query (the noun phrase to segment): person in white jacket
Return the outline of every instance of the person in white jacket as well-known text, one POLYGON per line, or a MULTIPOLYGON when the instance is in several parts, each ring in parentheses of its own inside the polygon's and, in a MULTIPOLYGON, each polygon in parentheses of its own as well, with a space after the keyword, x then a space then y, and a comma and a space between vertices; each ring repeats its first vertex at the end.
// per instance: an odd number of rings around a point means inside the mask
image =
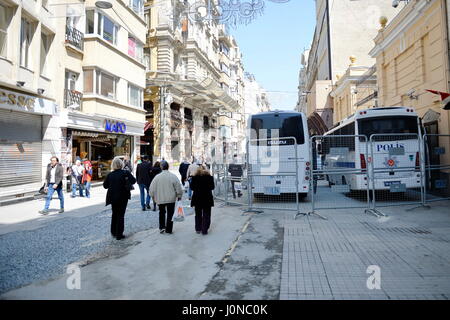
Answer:
POLYGON ((160 233, 165 233, 172 234, 173 228, 172 215, 173 217, 175 206, 175 201, 181 201, 183 193, 183 188, 178 178, 175 174, 168 172, 169 166, 167 161, 163 160, 160 164, 162 171, 160 174, 156 175, 151 184, 149 189, 149 193, 159 207, 159 225, 160 233))

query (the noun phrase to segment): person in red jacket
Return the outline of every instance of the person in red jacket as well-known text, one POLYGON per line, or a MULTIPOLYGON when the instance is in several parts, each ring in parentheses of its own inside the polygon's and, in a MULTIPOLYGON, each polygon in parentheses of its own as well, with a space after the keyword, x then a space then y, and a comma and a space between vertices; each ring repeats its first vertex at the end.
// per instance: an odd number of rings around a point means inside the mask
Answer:
POLYGON ((82 176, 82 185, 83 185, 86 192, 86 197, 89 198, 90 198, 90 191, 92 176, 93 172, 92 169, 92 165, 90 161, 86 160, 85 162, 84 160, 84 166, 82 176))

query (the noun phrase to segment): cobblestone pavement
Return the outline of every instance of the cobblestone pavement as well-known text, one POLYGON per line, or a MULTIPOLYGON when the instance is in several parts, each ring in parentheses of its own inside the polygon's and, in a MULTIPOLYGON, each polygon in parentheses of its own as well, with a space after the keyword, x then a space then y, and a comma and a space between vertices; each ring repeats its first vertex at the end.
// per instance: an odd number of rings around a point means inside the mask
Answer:
POLYGON ((389 217, 379 218, 363 213, 363 210, 324 210, 319 212, 328 217, 327 221, 312 215, 293 220, 291 215, 285 215, 283 256, 280 299, 440 299, 450 299, 450 216, 448 209, 450 203, 432 204, 431 209, 419 208, 409 211, 405 211, 412 206, 402 207, 384 208, 383 212, 389 217), (368 289, 367 282, 373 272, 367 273, 368 266, 380 266, 381 289, 368 289))

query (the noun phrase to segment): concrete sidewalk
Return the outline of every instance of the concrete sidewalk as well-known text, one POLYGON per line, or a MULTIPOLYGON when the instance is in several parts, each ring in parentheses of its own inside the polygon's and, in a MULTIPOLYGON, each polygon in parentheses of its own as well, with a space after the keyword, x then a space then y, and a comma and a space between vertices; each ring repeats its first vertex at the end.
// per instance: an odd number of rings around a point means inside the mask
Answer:
POLYGON ((240 208, 221 207, 218 201, 212 215, 212 222, 210 233, 205 237, 194 232, 194 215, 189 216, 182 222, 175 223, 173 235, 159 234, 158 230, 151 230, 138 233, 117 243, 117 247, 108 258, 102 259, 81 267, 81 289, 68 290, 66 283, 71 274, 63 275, 55 279, 29 285, 6 293, 0 299, 197 299, 203 291, 211 279, 219 270, 219 266, 227 251, 238 236, 242 228, 251 217, 243 214, 240 208))

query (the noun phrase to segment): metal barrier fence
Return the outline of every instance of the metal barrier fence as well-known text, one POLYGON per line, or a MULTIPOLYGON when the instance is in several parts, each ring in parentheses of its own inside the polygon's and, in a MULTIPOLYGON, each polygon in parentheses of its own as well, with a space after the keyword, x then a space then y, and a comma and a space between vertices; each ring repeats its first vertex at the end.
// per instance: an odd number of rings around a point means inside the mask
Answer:
MULTIPOLYGON (((272 209, 300 212, 299 199, 304 193, 299 193, 304 189, 300 185, 306 181, 300 181, 299 172, 299 166, 301 162, 298 152, 297 140, 293 137, 284 137, 272 139, 250 139, 247 146, 247 173, 249 204, 249 211, 257 210, 272 209)), ((305 183, 309 186, 309 180, 305 183)), ((308 186, 305 190, 307 192, 308 186)))
POLYGON ((309 156, 296 143, 295 138, 255 139, 248 141, 245 163, 213 164, 212 171, 216 185, 214 196, 229 205, 240 205, 248 207, 248 211, 267 210, 295 211, 297 215, 315 213, 320 210, 359 208, 378 216, 385 215, 380 209, 393 206, 414 205, 425 205, 430 202, 450 199, 450 135, 437 135, 427 134, 421 137, 417 134, 374 134, 368 139, 363 135, 341 135, 315 136, 310 139, 309 156), (279 141, 284 141, 281 148, 279 141))
POLYGON ((369 142, 370 156, 370 174, 372 198, 372 209, 378 213, 383 214, 376 208, 404 205, 424 205, 423 191, 424 189, 424 183, 423 166, 421 162, 423 159, 423 147, 422 140, 418 134, 372 134, 369 142))
POLYGON ((312 202, 312 211, 328 209, 364 208, 368 210, 370 206, 369 179, 367 166, 368 154, 368 149, 367 138, 362 135, 329 135, 325 136, 315 136, 311 138, 311 157, 313 164, 311 179, 313 188, 311 196, 312 202))
POLYGON ((425 188, 424 199, 425 203, 446 200, 450 200, 450 153, 448 152, 450 147, 450 135, 425 134, 423 139, 425 148, 425 188))

